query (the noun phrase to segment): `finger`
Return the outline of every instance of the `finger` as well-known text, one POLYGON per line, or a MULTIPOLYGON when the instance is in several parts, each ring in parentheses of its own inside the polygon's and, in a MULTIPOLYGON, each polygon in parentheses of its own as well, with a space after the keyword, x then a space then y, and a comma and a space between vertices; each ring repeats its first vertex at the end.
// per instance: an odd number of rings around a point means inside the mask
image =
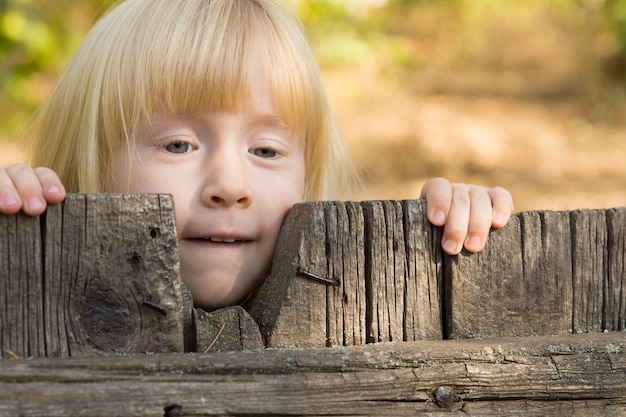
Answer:
POLYGON ((15 164, 7 167, 6 171, 16 190, 22 202, 21 209, 27 214, 33 216, 39 215, 45 211, 46 207, 46 202, 44 198, 41 184, 33 169, 25 164, 15 164))
POLYGON ((509 191, 501 187, 494 187, 489 190, 489 194, 492 202, 492 226, 496 228, 500 228, 506 225, 514 208, 513 199, 509 191))
POLYGON ((64 200, 66 195, 66 191, 61 181, 56 173, 51 169, 43 167, 34 168, 34 171, 38 179, 42 189, 45 200, 50 204, 55 204, 64 200))
POLYGON ((470 195, 467 187, 462 184, 452 184, 452 199, 449 210, 447 222, 445 223, 441 244, 444 251, 449 254, 454 255, 458 254, 463 247, 467 234, 470 215, 470 195))
POLYGON ((17 213, 22 207, 22 201, 10 177, 6 170, 8 168, 3 166, 4 167, 0 167, 0 213, 7 215, 17 213))
POLYGON ((467 231, 467 235, 464 242, 464 248, 470 252, 477 252, 483 249, 491 228, 492 220, 492 203, 488 188, 484 187, 471 187, 469 191, 470 199, 470 204, 469 219, 467 231))
POLYGON ((432 224, 439 226, 446 224, 448 217, 452 201, 452 186, 450 182, 443 178, 434 178, 429 180, 428 180, 422 188, 420 197, 426 199, 427 203, 427 217, 432 224))

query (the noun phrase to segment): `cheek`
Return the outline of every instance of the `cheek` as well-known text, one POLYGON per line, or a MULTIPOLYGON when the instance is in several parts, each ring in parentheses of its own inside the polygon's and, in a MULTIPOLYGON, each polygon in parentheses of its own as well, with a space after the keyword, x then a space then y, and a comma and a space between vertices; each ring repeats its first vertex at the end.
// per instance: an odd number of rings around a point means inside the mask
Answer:
POLYGON ((297 167, 294 168, 292 178, 292 182, 289 188, 289 194, 291 198, 291 205, 304 201, 305 196, 306 182, 306 171, 304 158, 303 155, 300 159, 300 162, 297 167))

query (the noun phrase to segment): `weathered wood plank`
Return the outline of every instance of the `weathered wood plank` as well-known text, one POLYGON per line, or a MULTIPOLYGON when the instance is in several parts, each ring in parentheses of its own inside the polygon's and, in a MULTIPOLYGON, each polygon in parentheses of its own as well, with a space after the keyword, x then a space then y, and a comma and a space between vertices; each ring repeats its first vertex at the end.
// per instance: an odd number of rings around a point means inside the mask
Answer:
POLYGON ((485 251, 475 254, 464 253, 455 257, 446 256, 445 290, 448 295, 446 338, 471 338, 519 336, 537 334, 566 334, 571 331, 572 319, 572 287, 571 246, 563 242, 563 237, 570 235, 569 214, 561 212, 529 212, 513 216, 506 228, 491 232, 485 251))
POLYGON ((498 415, 551 416, 624 415, 626 411, 626 333, 614 332, 482 341, 476 340, 385 343, 348 347, 317 349, 278 349, 206 354, 169 354, 90 358, 50 358, 3 361, 0 371, 0 416, 60 416, 73 415, 96 416, 162 416, 174 410, 187 416, 250 415, 264 416, 286 415, 327 416, 333 415, 388 416, 420 415, 494 416, 498 415))
POLYGON ((266 346, 275 346, 275 340, 284 345, 283 341, 287 341, 291 347, 320 347, 326 345, 326 283, 302 278, 303 274, 328 278, 325 245, 324 219, 323 214, 316 213, 313 206, 295 206, 292 211, 305 211, 306 223, 283 222, 276 246, 274 262, 270 275, 260 289, 254 300, 247 308, 251 315, 258 325, 264 338, 266 346), (308 255, 302 263, 297 262, 303 250, 308 255))
POLYGON ((463 253, 455 257, 445 256, 446 336, 450 338, 485 338, 550 334, 555 335, 579 332, 624 330, 624 311, 626 307, 625 287, 626 275, 624 268, 626 261, 624 226, 626 207, 608 210, 545 211, 517 213, 505 228, 492 232, 484 251, 476 254, 463 253))
POLYGON ((577 210, 571 212, 572 238, 572 244, 573 296, 573 312, 572 331, 576 332, 597 331, 603 330, 603 311, 605 307, 603 300, 606 290, 605 285, 608 278, 607 270, 608 254, 606 242, 607 236, 606 214, 604 210, 577 210))
POLYGON ((0 216, 0 229, 4 235, 4 245, 0 246, 0 272, 12 278, 0 280, 0 316, 3 320, 0 324, 0 342, 5 349, 9 349, 16 354, 22 356, 34 355, 39 357, 45 349, 45 344, 43 332, 43 317, 42 304, 38 302, 43 296, 42 280, 41 233, 39 221, 19 213, 14 216, 0 216))
POLYGON ((234 306, 217 310, 210 313, 200 309, 194 309, 196 333, 196 343, 197 349, 193 350, 203 353, 225 351, 234 351, 256 349, 264 349, 263 339, 256 323, 248 313, 242 308, 238 306, 234 306))
POLYGON ((605 314, 604 319, 604 325, 608 330, 626 331, 626 261, 626 220, 626 210, 620 209, 611 209, 607 211, 607 228, 608 234, 607 238, 608 258, 608 275, 606 285, 606 303, 612 307, 604 309, 605 314))
POLYGON ((418 201, 357 202, 326 202, 297 204, 286 217, 278 242, 272 272, 249 307, 250 313, 259 324, 268 347, 318 347, 389 341, 429 339, 441 339, 441 255, 432 242, 440 239, 440 232, 426 221, 425 206, 418 201))
POLYGON ((358 204, 352 203, 347 203, 343 205, 329 205, 325 212, 329 220, 329 226, 325 229, 331 242, 335 242, 347 252, 354 256, 345 257, 343 253, 332 249, 328 255, 329 263, 329 276, 341 284, 327 286, 327 307, 328 345, 333 346, 365 344, 367 339, 366 312, 366 299, 360 295, 365 293, 365 281, 361 278, 365 268, 364 259, 364 230, 362 207, 358 204))
POLYGON ((442 236, 442 229, 433 227, 426 217, 425 205, 421 201, 407 200, 402 202, 404 210, 405 251, 407 256, 405 305, 404 340, 411 341, 441 339, 443 335, 442 314, 445 301, 445 294, 443 284, 443 253, 440 249, 440 243, 442 236))
POLYGON ((366 221, 366 241, 378 243, 373 245, 366 245, 366 291, 369 329, 367 342, 371 343, 378 342, 399 341, 403 340, 404 322, 405 265, 406 261, 403 242, 404 240, 402 214, 397 211, 401 209, 399 202, 387 201, 370 201, 363 204, 365 216, 371 221, 366 221))
POLYGON ((0 217, 0 226, 9 237, 0 241, 1 260, 0 279, 3 295, 1 355, 6 357, 8 351, 22 357, 99 355, 115 353, 170 352, 184 350, 184 327, 189 325, 190 305, 184 306, 182 281, 178 272, 178 253, 171 196, 162 195, 68 195, 63 203, 49 207, 44 215, 31 219, 21 214, 0 217))

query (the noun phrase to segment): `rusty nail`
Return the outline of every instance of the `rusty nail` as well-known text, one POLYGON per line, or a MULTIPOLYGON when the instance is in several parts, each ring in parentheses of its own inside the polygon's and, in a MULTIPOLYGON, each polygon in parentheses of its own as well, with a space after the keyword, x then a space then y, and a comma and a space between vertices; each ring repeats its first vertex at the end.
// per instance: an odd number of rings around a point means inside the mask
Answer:
POLYGON ((142 304, 146 306, 156 310, 160 312, 163 316, 167 316, 167 310, 161 305, 148 300, 143 298, 142 303, 142 304))
POLYGON ((339 286, 339 280, 335 279, 336 278, 325 277, 306 271, 300 267, 298 267, 296 273, 297 276, 299 276, 318 281, 335 286, 339 286))

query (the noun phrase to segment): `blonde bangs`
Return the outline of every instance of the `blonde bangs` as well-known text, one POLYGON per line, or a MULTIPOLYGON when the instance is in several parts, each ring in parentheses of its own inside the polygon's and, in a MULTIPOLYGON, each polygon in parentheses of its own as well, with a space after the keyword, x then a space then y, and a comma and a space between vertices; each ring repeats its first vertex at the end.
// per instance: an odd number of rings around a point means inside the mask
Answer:
POLYGON ((311 81, 310 58, 302 55, 307 50, 304 38, 296 45, 293 41, 299 30, 290 20, 276 21, 284 18, 282 12, 269 10, 252 1, 231 0, 227 1, 188 0, 184 2, 156 1, 142 11, 141 31, 130 26, 120 27, 119 39, 127 45, 119 50, 118 63, 112 62, 111 85, 102 90, 108 97, 102 107, 112 110, 109 116, 105 116, 104 128, 113 126, 121 120, 127 139, 133 131, 159 111, 173 114, 197 111, 241 111, 253 101, 254 85, 259 82, 268 83, 276 113, 299 135, 308 132, 307 120, 317 120, 310 110, 316 108, 317 92, 311 81), (285 38, 284 27, 287 23, 294 26, 289 38, 285 38))

